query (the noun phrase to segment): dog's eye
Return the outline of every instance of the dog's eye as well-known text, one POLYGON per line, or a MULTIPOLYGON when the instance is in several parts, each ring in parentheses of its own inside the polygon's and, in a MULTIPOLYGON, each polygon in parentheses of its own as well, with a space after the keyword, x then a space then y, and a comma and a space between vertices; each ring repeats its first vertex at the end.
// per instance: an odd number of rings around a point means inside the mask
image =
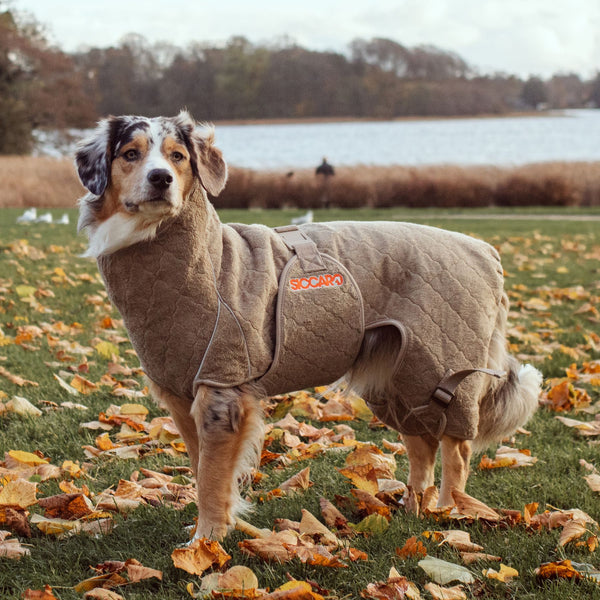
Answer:
POLYGON ((185 156, 181 152, 175 151, 171 154, 172 161, 179 162, 183 160, 184 160, 185 156))
POLYGON ((125 160, 129 161, 129 162, 137 160, 139 156, 139 154, 137 150, 133 149, 129 149, 122 155, 125 160))

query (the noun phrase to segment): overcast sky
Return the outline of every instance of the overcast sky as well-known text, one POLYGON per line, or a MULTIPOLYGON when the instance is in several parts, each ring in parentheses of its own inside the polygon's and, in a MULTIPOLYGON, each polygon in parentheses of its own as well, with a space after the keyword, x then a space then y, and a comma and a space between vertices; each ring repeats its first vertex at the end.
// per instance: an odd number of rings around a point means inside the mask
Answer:
POLYGON ((535 75, 548 77, 556 73, 575 72, 590 78, 600 69, 600 0, 292 0, 146 0, 9 0, 12 8, 30 13, 48 28, 49 39, 68 52, 84 46, 107 46, 117 44, 123 35, 132 32, 142 34, 151 42, 163 40, 182 47, 191 41, 221 43, 234 35, 243 35, 254 43, 268 42, 285 34, 308 49, 344 51, 353 38, 387 37, 407 46, 431 44, 457 53, 482 73, 504 72, 522 76, 535 75))

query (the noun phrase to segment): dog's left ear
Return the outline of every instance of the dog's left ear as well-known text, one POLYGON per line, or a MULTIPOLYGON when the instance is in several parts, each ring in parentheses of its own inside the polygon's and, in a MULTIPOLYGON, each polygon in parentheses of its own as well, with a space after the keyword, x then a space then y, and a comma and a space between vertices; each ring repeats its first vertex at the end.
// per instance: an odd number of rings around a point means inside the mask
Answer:
POLYGON ((185 134, 189 143, 189 149, 192 155, 192 163, 203 188, 213 196, 217 196, 224 189, 227 179, 227 166, 220 150, 214 146, 214 129, 212 125, 206 124, 199 124, 194 121, 187 111, 181 111, 175 119, 176 124, 185 134))
POLYGON ((109 153, 110 131, 110 119, 105 119, 99 122, 91 137, 79 143, 75 155, 75 163, 79 177, 84 187, 96 196, 101 196, 104 192, 108 184, 110 171, 110 158, 109 153))

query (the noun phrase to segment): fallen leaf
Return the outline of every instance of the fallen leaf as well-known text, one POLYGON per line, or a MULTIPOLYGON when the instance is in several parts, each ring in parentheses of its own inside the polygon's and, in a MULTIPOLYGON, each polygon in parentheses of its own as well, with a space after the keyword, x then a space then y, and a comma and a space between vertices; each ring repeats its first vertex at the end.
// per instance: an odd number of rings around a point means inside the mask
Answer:
POLYGON ((502 582, 506 582, 519 575, 518 571, 501 563, 499 571, 492 569, 487 569, 482 572, 484 576, 490 579, 494 579, 498 580, 502 582))
POLYGON ((481 518, 490 521, 496 522, 501 520, 500 515, 482 502, 465 493, 454 489, 451 493, 456 505, 457 511, 462 515, 478 519, 481 518))
POLYGON ((424 589, 432 596, 434 600, 466 600, 467 597, 461 585, 457 585, 449 588, 447 587, 442 587, 434 583, 430 582, 424 585, 424 589))
POLYGON ((111 590, 103 588, 95 588, 87 592, 83 596, 85 600, 124 600, 124 597, 117 593, 111 590))
POLYGON ((416 536, 411 536, 413 537, 409 537, 402 548, 396 548, 395 553, 400 559, 412 558, 416 556, 423 557, 427 556, 427 551, 425 547, 422 542, 417 540, 416 536))
POLYGON ((22 594, 21 598, 24 600, 57 600, 56 596, 53 594, 51 586, 45 585, 43 590, 34 590, 28 589, 22 594))
POLYGON ((17 539, 6 539, 11 535, 10 532, 0 530, 0 557, 12 559, 18 559, 23 556, 30 555, 30 550, 21 545, 20 541, 17 539))
POLYGON ((205 538, 198 538, 185 548, 176 548, 171 555, 175 567, 186 571, 191 574, 200 575, 209 568, 214 565, 221 567, 231 558, 217 541, 212 541, 205 538))
POLYGON ((571 520, 565 524, 561 533, 558 544, 560 546, 564 546, 571 541, 578 539, 585 534, 587 530, 585 522, 577 520, 571 520))
POLYGON ((441 585, 457 581, 468 584, 473 583, 475 580, 470 571, 463 566, 448 562, 428 555, 427 557, 418 562, 418 566, 422 568, 433 581, 441 585))
POLYGON ((22 479, 8 481, 0 491, 0 507, 10 507, 24 509, 37 503, 36 493, 37 491, 37 483, 26 481, 22 479))

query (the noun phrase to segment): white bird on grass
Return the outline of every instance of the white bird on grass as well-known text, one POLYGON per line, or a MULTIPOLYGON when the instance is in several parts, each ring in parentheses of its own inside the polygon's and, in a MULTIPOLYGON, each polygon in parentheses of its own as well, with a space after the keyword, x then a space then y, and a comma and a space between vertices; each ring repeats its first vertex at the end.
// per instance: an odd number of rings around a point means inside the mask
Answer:
POLYGON ((295 218, 292 218, 291 223, 295 225, 299 225, 307 223, 312 223, 313 221, 313 212, 312 210, 308 210, 306 214, 300 216, 295 218))

